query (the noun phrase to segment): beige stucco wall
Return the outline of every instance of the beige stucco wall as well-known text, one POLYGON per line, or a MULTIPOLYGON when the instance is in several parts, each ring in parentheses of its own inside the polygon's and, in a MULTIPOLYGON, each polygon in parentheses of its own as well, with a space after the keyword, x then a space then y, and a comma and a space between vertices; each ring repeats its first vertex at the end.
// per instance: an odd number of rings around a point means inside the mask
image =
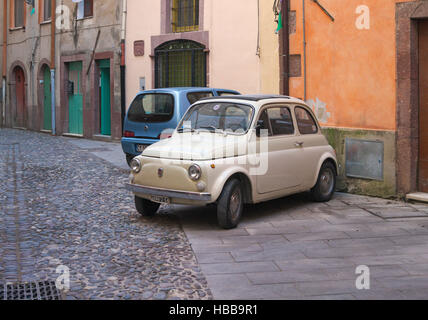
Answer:
MULTIPOLYGON (((244 93, 279 93, 279 72, 278 37, 274 32, 276 27, 272 10, 272 2, 268 0, 260 0, 260 23, 258 23, 258 0, 236 0, 232 1, 224 0, 204 0, 204 10, 203 25, 200 31, 209 31, 209 63, 207 67, 209 86, 234 89, 244 93), (257 55, 258 35, 258 24, 260 27, 260 56, 257 55)), ((145 0, 128 0, 128 9, 126 39, 126 66, 127 106, 138 91, 140 77, 145 77, 146 89, 153 89, 153 70, 154 59, 150 55, 154 48, 151 48, 151 36, 161 35, 161 1, 145 0), (141 57, 134 57, 133 46, 135 40, 145 40, 145 55, 141 57)), ((187 35, 183 32, 183 38, 187 35)))

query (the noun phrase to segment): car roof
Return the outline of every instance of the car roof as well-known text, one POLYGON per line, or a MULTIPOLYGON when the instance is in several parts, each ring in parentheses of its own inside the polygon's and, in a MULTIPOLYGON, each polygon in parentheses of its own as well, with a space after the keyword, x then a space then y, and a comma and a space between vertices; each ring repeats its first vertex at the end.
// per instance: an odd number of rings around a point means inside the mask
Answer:
POLYGON ((137 94, 150 93, 154 93, 158 92, 163 93, 167 93, 178 92, 176 93, 183 92, 189 92, 210 91, 214 90, 219 91, 224 91, 237 92, 237 91, 232 89, 218 88, 198 87, 172 87, 170 88, 161 88, 149 90, 141 91, 137 94))
POLYGON ((231 95, 229 96, 209 97, 200 99, 198 102, 219 101, 228 101, 255 102, 259 104, 272 103, 279 102, 292 103, 296 103, 306 105, 304 101, 300 99, 288 96, 280 95, 231 95))

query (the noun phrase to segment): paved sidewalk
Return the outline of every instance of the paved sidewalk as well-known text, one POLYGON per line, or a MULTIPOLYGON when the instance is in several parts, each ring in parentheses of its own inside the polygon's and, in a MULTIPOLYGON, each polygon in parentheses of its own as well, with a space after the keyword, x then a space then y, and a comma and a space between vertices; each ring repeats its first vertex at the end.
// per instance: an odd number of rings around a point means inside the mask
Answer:
POLYGON ((307 193, 252 206, 246 206, 243 221, 237 229, 228 231, 219 229, 216 224, 216 212, 214 207, 191 208, 175 206, 168 209, 180 216, 187 236, 191 243, 215 299, 428 299, 428 206, 391 201, 375 198, 338 193, 331 202, 324 204, 310 202, 307 193), (367 265, 370 269, 371 290, 357 290, 355 284, 357 276, 355 272, 358 265, 367 265))
POLYGON ((126 162, 124 154, 122 150, 121 144, 117 142, 106 142, 75 138, 63 138, 68 142, 73 145, 79 148, 100 158, 105 160, 116 167, 124 170, 129 171, 129 167, 126 162))

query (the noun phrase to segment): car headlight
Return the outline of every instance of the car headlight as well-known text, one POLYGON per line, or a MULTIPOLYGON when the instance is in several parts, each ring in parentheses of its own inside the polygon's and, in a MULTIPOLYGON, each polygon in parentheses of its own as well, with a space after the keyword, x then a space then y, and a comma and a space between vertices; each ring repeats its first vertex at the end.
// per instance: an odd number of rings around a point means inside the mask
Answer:
POLYGON ((132 159, 131 164, 130 166, 133 173, 139 173, 141 171, 142 165, 141 161, 137 158, 133 158, 135 159, 132 159))
POLYGON ((194 164, 190 166, 188 170, 189 177, 194 181, 200 180, 202 172, 200 167, 198 165, 194 164))

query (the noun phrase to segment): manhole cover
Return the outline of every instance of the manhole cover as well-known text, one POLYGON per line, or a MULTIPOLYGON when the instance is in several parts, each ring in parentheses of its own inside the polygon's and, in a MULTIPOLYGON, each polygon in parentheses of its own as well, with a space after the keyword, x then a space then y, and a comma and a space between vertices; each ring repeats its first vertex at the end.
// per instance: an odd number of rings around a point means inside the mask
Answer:
POLYGON ((56 287, 55 282, 51 281, 45 281, 41 282, 15 283, 8 283, 4 285, 0 285, 0 300, 62 300, 62 296, 60 291, 56 287))

